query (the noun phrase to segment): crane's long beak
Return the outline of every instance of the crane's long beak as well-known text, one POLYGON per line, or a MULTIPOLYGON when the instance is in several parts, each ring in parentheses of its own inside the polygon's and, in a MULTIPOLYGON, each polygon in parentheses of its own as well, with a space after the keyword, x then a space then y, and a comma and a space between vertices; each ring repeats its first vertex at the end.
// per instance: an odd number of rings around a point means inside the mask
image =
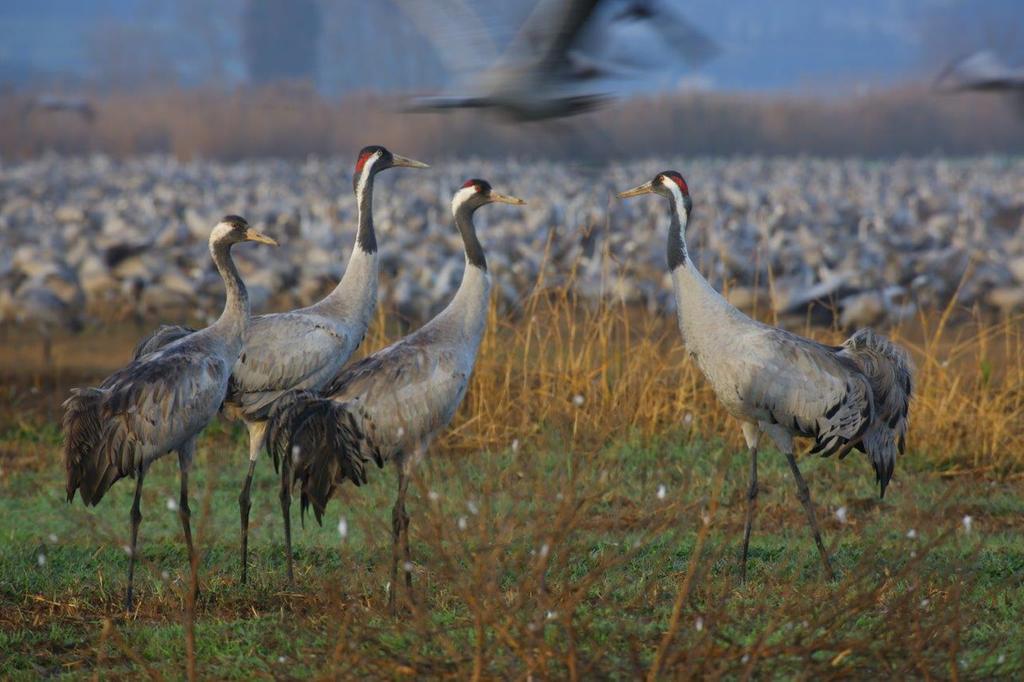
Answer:
POLYGON ((489 196, 490 200, 493 202, 503 203, 515 205, 525 205, 526 203, 524 200, 513 196, 503 195, 492 191, 489 196))
POLYGON ((653 182, 648 182, 637 187, 618 193, 618 198, 623 199, 637 196, 654 192, 653 186, 653 182))
POLYGON ((274 246, 278 246, 278 242, 272 238, 257 231, 250 227, 246 233, 246 240, 253 241, 274 246))
POLYGON ((409 158, 401 156, 396 154, 392 154, 393 162, 392 162, 394 166, 424 169, 431 167, 428 164, 409 158))

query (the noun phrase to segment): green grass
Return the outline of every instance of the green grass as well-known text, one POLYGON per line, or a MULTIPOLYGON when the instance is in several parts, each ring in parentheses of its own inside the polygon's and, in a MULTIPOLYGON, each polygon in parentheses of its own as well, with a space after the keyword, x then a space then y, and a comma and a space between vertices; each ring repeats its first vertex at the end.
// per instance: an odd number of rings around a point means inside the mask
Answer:
MULTIPOLYGON (((276 477, 268 460, 260 460, 253 492, 250 584, 238 584, 238 490, 245 466, 241 433, 216 426, 204 440, 192 474, 193 527, 199 531, 201 596, 196 626, 198 673, 205 678, 268 676, 471 676, 475 661, 484 677, 565 676, 631 678, 649 667, 668 624, 680 583, 690 567, 705 516, 714 504, 720 446, 698 442, 622 443, 594 453, 567 455, 565 447, 435 457, 419 468, 409 504, 416 607, 392 618, 386 610, 394 471, 374 471, 364 488, 347 487, 330 505, 322 529, 309 517, 303 530, 294 504, 296 585, 287 586, 276 477), (344 540, 337 530, 342 515, 349 526, 344 540)), ((868 463, 855 455, 846 460, 800 459, 840 579, 826 583, 783 457, 769 450, 760 456, 761 491, 746 585, 739 582, 737 557, 745 507, 747 457, 732 456, 690 592, 663 667, 675 675, 740 675, 751 669, 765 676, 863 676, 893 673, 1011 677, 1024 666, 1024 486, 1020 482, 936 477, 923 456, 904 457, 886 499, 879 503, 868 463), (847 524, 835 518, 838 507, 847 507, 847 524), (963 515, 973 517, 972 532, 963 531, 963 515)), ((176 459, 170 456, 152 466, 144 487, 136 612, 122 614, 131 480, 120 481, 96 510, 64 502, 63 474, 53 433, 18 426, 0 435, 0 451, 23 455, 0 474, 0 677, 32 679, 44 674, 135 676, 143 665, 171 679, 184 675, 183 603, 188 573, 178 517, 166 502, 177 497, 176 459)))

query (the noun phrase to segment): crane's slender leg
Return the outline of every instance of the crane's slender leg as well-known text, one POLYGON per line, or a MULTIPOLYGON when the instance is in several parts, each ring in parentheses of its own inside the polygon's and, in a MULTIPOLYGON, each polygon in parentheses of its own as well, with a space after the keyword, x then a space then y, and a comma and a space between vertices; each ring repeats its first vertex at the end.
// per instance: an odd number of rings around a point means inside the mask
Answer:
MULTIPOLYGON (((409 519, 405 509, 405 498, 408 487, 408 478, 404 462, 399 461, 397 465, 398 475, 398 493, 392 515, 392 537, 393 541, 392 554, 391 576, 388 603, 390 613, 395 614, 395 594, 398 588, 398 575, 399 547, 400 541, 403 545, 407 563, 410 557, 407 531, 409 519)), ((410 599, 411 595, 412 576, 410 571, 403 567, 410 599)))
POLYGON ((142 517, 140 509, 141 493, 145 472, 141 465, 136 473, 136 488, 130 514, 131 524, 131 541, 129 559, 128 583, 125 600, 125 610, 130 612, 133 607, 133 596, 134 570, 136 561, 138 532, 142 517))
POLYGON ((256 461, 263 446, 267 425, 266 421, 247 423, 249 434, 249 465, 247 475, 239 499, 241 530, 241 583, 245 584, 247 580, 247 567, 249 516, 251 505, 250 493, 256 461))
POLYGON ((749 485, 747 493, 747 505, 741 559, 741 581, 746 583, 746 569, 749 543, 758 492, 757 473, 757 448, 761 432, 757 424, 744 423, 742 428, 748 447, 750 458, 750 472, 749 485))
POLYGON ((187 548, 190 571, 190 580, 193 602, 198 599, 199 590, 197 573, 198 565, 193 542, 190 520, 191 512, 188 500, 188 489, 189 473, 194 451, 194 441, 183 447, 179 452, 180 488, 180 495, 178 511, 187 548))
POLYGON ((795 480, 798 491, 798 496, 805 509, 807 518, 812 530, 815 542, 821 556, 826 576, 830 580, 834 579, 834 573, 831 566, 827 551, 823 543, 812 504, 808 487, 802 476, 791 447, 785 453, 795 480))
POLYGON ((282 458, 281 485, 279 497, 281 506, 284 527, 287 564, 287 578, 290 586, 294 584, 293 569, 293 557, 291 537, 290 510, 292 480, 291 463, 289 455, 282 458))

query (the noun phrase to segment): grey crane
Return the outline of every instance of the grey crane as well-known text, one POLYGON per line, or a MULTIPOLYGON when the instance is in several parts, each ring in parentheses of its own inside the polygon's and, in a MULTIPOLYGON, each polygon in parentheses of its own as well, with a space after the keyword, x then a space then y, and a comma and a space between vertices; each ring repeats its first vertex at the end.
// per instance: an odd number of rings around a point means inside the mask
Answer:
POLYGON ((712 387, 723 408, 740 421, 750 456, 750 479, 740 572, 745 581, 747 554, 757 495, 757 449, 761 436, 766 433, 787 458, 828 579, 834 574, 820 534, 809 492, 794 455, 793 437, 814 438, 815 446, 809 451, 825 457, 838 453, 841 460, 854 448, 866 453, 873 466, 882 497, 893 473, 897 453, 903 453, 915 372, 906 350, 868 329, 858 330, 840 346, 828 346, 753 320, 728 303, 702 276, 690 259, 684 233, 693 208, 686 181, 677 171, 664 171, 649 182, 617 195, 624 198, 653 193, 669 199, 671 214, 667 251, 680 327, 686 348, 712 387))
POLYGON ((131 537, 128 583, 125 601, 126 609, 132 608, 134 567, 137 555, 138 530, 141 520, 140 502, 144 476, 153 461, 172 451, 177 451, 180 473, 179 513, 191 566, 195 567, 188 501, 188 475, 198 434, 216 414, 226 394, 231 370, 242 349, 242 336, 250 320, 247 292, 230 256, 231 246, 244 240, 276 245, 274 240, 254 230, 239 216, 226 216, 212 231, 208 247, 227 289, 224 311, 213 325, 182 338, 136 360, 106 378, 98 388, 73 389, 64 404, 63 428, 67 499, 70 503, 78 490, 85 505, 96 506, 114 482, 126 476, 135 477, 136 485, 131 514, 131 537))
POLYGON ((962 57, 949 64, 939 75, 934 84, 934 88, 941 92, 981 91, 1015 93, 1020 110, 1024 114, 1024 65, 1012 68, 990 50, 981 50, 962 57))
POLYGON ((636 60, 636 40, 623 41, 633 48, 634 55, 607 54, 613 35, 625 27, 642 24, 660 36, 691 65, 703 63, 717 52, 711 40, 681 16, 670 0, 540 0, 502 56, 480 34, 486 30, 464 2, 446 0, 442 9, 437 1, 405 0, 402 6, 432 42, 449 69, 463 76, 458 93, 413 99, 410 110, 429 111, 457 108, 482 108, 496 111, 516 121, 538 120, 575 115, 597 107, 609 99, 614 79, 624 78, 636 60), (482 71, 468 71, 485 60, 492 64, 482 71), (461 36, 456 29, 460 26, 465 30, 461 36))
MULTIPOLYGON (((400 542, 407 564, 410 559, 408 536, 409 517, 404 506, 411 467, 424 456, 433 437, 450 422, 467 389, 485 327, 491 282, 484 253, 471 219, 477 208, 494 202, 523 205, 522 199, 497 194, 485 180, 471 179, 456 192, 451 204, 454 221, 464 243, 466 265, 461 284, 447 307, 419 330, 343 370, 322 392, 296 392, 283 401, 274 418, 269 439, 271 454, 282 469, 282 508, 287 518, 292 482, 300 488, 303 514, 310 505, 319 523, 334 489, 347 479, 358 485, 366 481, 364 464, 370 457, 381 467, 394 460, 398 476, 398 491, 392 514, 392 552, 390 606, 394 607, 400 542)), ((292 562, 290 535, 286 534, 289 570, 292 562)), ((411 595, 411 574, 406 567, 405 580, 411 595)))
MULTIPOLYGON (((241 583, 247 582, 248 527, 251 504, 250 495, 255 465, 266 438, 267 421, 276 400, 289 390, 315 390, 321 388, 339 372, 362 341, 377 305, 378 255, 372 212, 373 181, 378 172, 394 167, 429 168, 427 164, 392 153, 381 145, 362 148, 357 158, 353 180, 358 209, 358 226, 355 245, 342 279, 324 299, 306 308, 254 317, 244 337, 244 347, 233 370, 223 412, 230 418, 240 418, 246 425, 249 436, 249 467, 239 498, 241 530, 241 583)), ((189 334, 189 327, 164 325, 138 344, 141 352, 189 334)))

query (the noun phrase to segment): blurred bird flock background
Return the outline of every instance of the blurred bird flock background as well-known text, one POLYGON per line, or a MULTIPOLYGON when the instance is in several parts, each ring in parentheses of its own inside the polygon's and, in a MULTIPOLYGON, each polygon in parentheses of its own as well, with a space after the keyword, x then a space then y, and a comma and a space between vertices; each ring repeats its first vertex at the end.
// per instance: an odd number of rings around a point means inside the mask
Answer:
POLYGON ((826 676, 1015 677, 1024 665, 1019 614, 1024 598, 1024 115, 1021 105, 1022 11, 1018 2, 882 1, 832 4, 683 1, 536 2, 240 0, 219 3, 51 0, 0 7, 0 591, 0 675, 181 675, 186 631, 196 639, 187 656, 201 675, 517 678, 826 676), (191 488, 202 597, 193 611, 177 515, 175 466, 158 462, 147 479, 137 608, 121 614, 129 484, 99 511, 64 506, 58 408, 70 387, 91 385, 128 361, 133 345, 157 323, 206 325, 223 306, 223 286, 206 252, 210 227, 222 214, 237 213, 281 243, 280 250, 239 248, 234 253, 256 314, 307 306, 335 287, 354 245, 356 210, 351 176, 357 150, 372 142, 431 163, 431 170, 380 176, 373 210, 381 256, 380 304, 359 356, 382 348, 438 313, 459 285, 464 259, 448 201, 465 179, 479 176, 528 201, 527 207, 492 208, 476 222, 494 281, 488 325, 466 399, 410 487, 418 601, 398 621, 387 616, 391 482, 377 471, 365 489, 342 488, 320 528, 295 529, 296 587, 286 584, 275 476, 264 461, 254 483, 250 582, 237 584, 237 479, 246 448, 244 428, 216 419, 199 442, 191 488), (659 201, 619 203, 613 195, 667 167, 684 173, 695 205, 687 237, 692 258, 713 286, 752 317, 834 344, 854 329, 872 325, 909 349, 918 370, 908 444, 884 503, 877 500, 866 459, 802 461, 839 579, 822 581, 780 453, 763 452, 759 512, 745 585, 735 567, 746 494, 743 442, 681 344, 665 257, 665 209, 659 201), (503 83, 546 44, 531 28, 551 24, 552 10, 591 6, 599 18, 531 77, 532 90, 587 104, 527 123, 503 83), (668 11, 692 39, 668 38, 644 24, 668 11))

